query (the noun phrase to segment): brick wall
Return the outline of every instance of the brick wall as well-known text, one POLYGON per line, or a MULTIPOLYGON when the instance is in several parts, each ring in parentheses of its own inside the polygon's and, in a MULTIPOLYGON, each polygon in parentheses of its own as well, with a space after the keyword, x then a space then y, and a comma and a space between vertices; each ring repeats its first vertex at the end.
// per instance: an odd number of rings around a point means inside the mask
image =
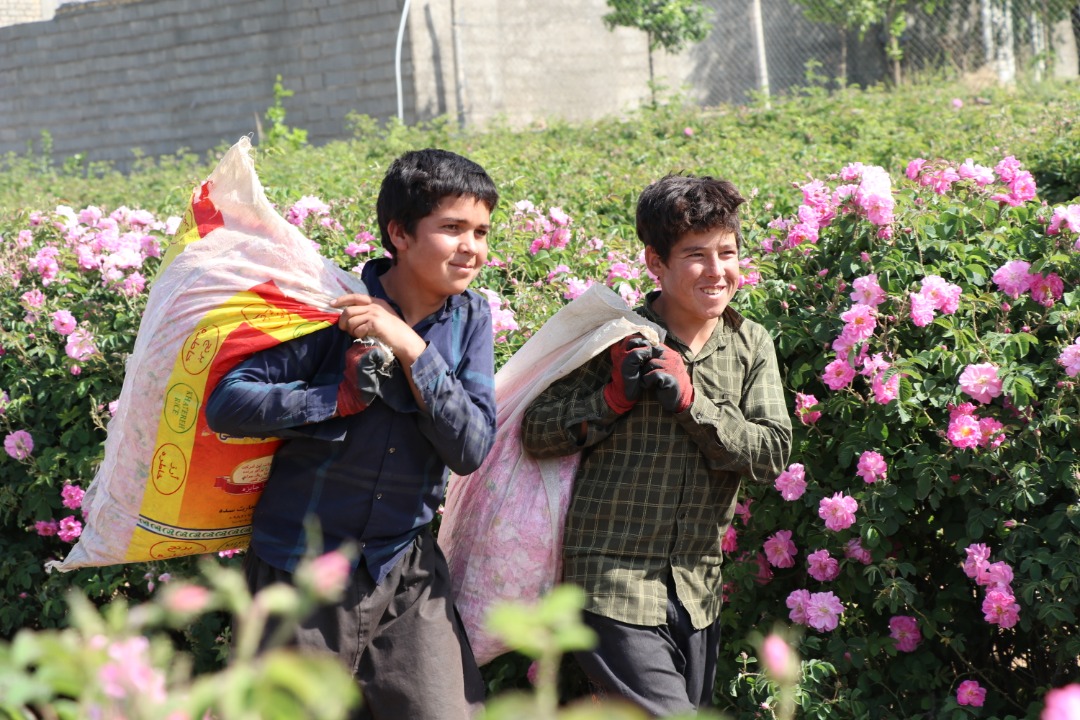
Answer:
MULTIPOLYGON (((258 130, 266 109, 274 103, 273 88, 276 75, 295 95, 283 101, 288 126, 306 129, 313 144, 347 136, 346 116, 351 110, 386 119, 397 112, 397 98, 394 68, 394 47, 403 0, 101 0, 85 4, 60 5, 53 20, 0 28, 0 154, 25 152, 29 142, 39 149, 42 130, 49 131, 57 160, 81 153, 90 161, 111 161, 123 167, 134 158, 133 147, 149 157, 170 154, 182 148, 200 153, 258 130)), ((402 67, 405 96, 411 96, 412 72, 406 39, 402 67)), ((414 111, 411 98, 405 108, 414 111)))

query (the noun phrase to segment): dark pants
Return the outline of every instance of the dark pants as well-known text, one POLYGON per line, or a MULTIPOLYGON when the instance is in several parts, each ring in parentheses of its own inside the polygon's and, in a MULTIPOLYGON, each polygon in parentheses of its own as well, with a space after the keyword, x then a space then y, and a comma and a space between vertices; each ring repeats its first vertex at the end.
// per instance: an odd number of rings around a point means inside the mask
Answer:
POLYGON ((688 613, 676 597, 673 580, 668 580, 667 624, 653 627, 628 624, 589 612, 584 613, 584 622, 598 634, 599 642, 594 650, 575 653, 575 659, 602 696, 621 697, 639 706, 653 717, 664 717, 711 706, 719 647, 720 631, 719 619, 707 628, 695 631, 688 613))
MULTIPOLYGON (((340 604, 322 606, 298 628, 293 642, 301 649, 335 653, 357 679, 363 696, 362 707, 354 718, 382 720, 464 720, 483 705, 484 685, 450 594, 450 581, 446 561, 429 530, 419 536, 391 572, 377 586, 364 566, 354 573, 340 604)), ((292 583, 291 574, 270 566, 249 552, 244 564, 248 585, 253 592, 275 582, 292 583)))

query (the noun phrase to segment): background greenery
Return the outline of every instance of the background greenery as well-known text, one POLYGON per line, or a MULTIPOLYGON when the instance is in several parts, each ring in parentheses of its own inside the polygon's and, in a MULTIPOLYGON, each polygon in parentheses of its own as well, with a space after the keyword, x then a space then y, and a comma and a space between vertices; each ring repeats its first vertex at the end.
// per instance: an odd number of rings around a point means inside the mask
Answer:
MULTIPOLYGON (((357 263, 344 249, 361 231, 375 232, 374 197, 388 161, 406 149, 439 145, 484 164, 502 191, 491 252, 507 266, 487 268, 477 283, 498 293, 515 312, 518 327, 496 346, 501 363, 566 300, 548 274, 566 264, 577 277, 605 281, 614 263, 637 257, 633 207, 643 186, 670 171, 732 178, 747 196, 748 255, 756 260, 764 283, 741 294, 736 304, 777 336, 791 404, 797 391, 828 395, 816 378, 829 358, 828 344, 840 328, 841 286, 866 271, 854 258, 867 251, 874 267, 890 269, 888 292, 899 299, 919 277, 935 272, 983 298, 946 324, 917 335, 910 325, 895 330, 888 349, 908 360, 947 342, 950 357, 926 362, 918 388, 908 380, 903 401, 933 407, 923 422, 840 393, 826 401, 827 419, 812 429, 799 426, 792 461, 803 462, 819 497, 844 485, 860 449, 878 447, 890 460, 890 486, 899 499, 881 498, 856 528, 875 554, 874 571, 848 566, 837 587, 848 593, 850 622, 831 635, 807 631, 798 646, 805 660, 802 711, 814 717, 1034 717, 1045 690, 1078 679, 1076 621, 1080 561, 1074 455, 1077 395, 1053 359, 1077 335, 1077 298, 1070 291, 1054 318, 1017 303, 1016 316, 989 316, 993 292, 986 279, 1004 260, 1059 255, 1053 265, 1073 291, 1079 276, 1076 260, 1044 234, 1051 204, 1071 202, 1080 192, 1080 92, 1073 83, 1008 88, 932 82, 913 87, 826 92, 812 87, 800 95, 741 107, 697 108, 674 99, 626 117, 574 125, 554 121, 522 130, 496 126, 482 133, 462 132, 446 121, 411 128, 353 117, 354 139, 313 149, 274 115, 277 142, 259 148, 256 165, 268 195, 283 211, 307 195, 322 199, 342 230, 309 221, 304 230, 345 268, 357 263), (950 458, 928 470, 928 459, 942 455, 932 424, 954 400, 956 369, 1001 349, 964 336, 964 328, 991 331, 1002 324, 1037 327, 1028 346, 999 358, 1015 378, 1009 395, 1021 409, 1056 397, 1054 422, 1012 423, 1007 453, 950 458), (906 243, 878 243, 863 222, 839 222, 827 232, 816 257, 762 256, 756 249, 770 219, 793 216, 802 200, 798 187, 814 176, 836 186, 835 173, 855 161, 885 167, 897 188, 899 220, 918 228, 906 243), (941 200, 901 182, 907 162, 916 157, 992 165, 1011 154, 1036 176, 1038 200, 1009 213, 973 194, 941 200), (956 543, 979 540, 1005 553, 1029 591, 1018 628, 1007 632, 982 621, 972 584, 960 574, 956 543), (530 252, 538 231, 514 207, 527 200, 543 212, 558 207, 570 216, 571 242, 566 248, 530 252), (891 612, 923 616, 924 641, 916 654, 897 654, 880 620, 891 612), (1022 503, 1013 493, 988 494, 996 466, 1020 464, 1039 487, 1022 503), (993 690, 981 710, 955 704, 956 683, 974 677, 993 690), (972 476, 961 491, 922 488, 928 473, 946 478, 957 469, 972 476), (901 533, 906 532, 902 557, 869 537, 901 533), (1007 519, 1030 519, 1031 532, 1008 534, 1007 519), (942 585, 957 590, 950 598, 930 598, 927 590, 942 585), (982 281, 961 268, 980 264, 982 281), (822 269, 829 277, 818 284, 807 279, 822 269), (965 520, 977 513, 981 523, 972 530, 965 520)), ((12 637, 19 628, 61 628, 68 622, 65 592, 77 586, 97 605, 118 598, 145 600, 168 580, 195 574, 192 560, 45 574, 44 561, 64 554, 70 544, 34 533, 34 522, 65 516, 59 491, 66 482, 87 487, 101 455, 105 427, 101 407, 119 396, 125 357, 133 348, 143 297, 121 298, 71 261, 61 270, 67 282, 45 288, 49 311, 67 307, 95 332, 102 353, 74 375, 46 315, 28 323, 20 295, 34 285, 28 273, 16 284, 9 272, 21 261, 14 240, 31 227, 36 247, 60 240, 54 227, 31 224, 32 213, 50 214, 56 206, 143 209, 162 220, 182 213, 192 190, 218 160, 180 152, 168 158, 144 158, 127 176, 74 160, 57 167, 45 155, 7 156, 0 166, 0 289, 0 387, 11 399, 0 419, 0 436, 24 428, 34 435, 34 456, 22 463, 0 453, 0 637, 12 637)), ((797 569, 759 587, 747 567, 728 562, 733 591, 726 608, 718 702, 734 718, 760 717, 773 689, 759 673, 750 638, 787 619, 784 597, 806 579, 797 569)), ((753 490, 756 524, 745 529, 739 546, 747 549, 781 527, 793 527, 801 548, 815 536, 813 507, 792 508, 765 486, 753 490)), ((171 632, 173 641, 192 656, 195 673, 219 668, 225 657, 229 621, 212 611, 171 632)), ((511 654, 484 668, 492 692, 527 685, 528 657, 511 654)), ((580 694, 582 681, 565 662, 564 695, 580 694)), ((649 287, 640 277, 627 282, 631 290, 649 287)))

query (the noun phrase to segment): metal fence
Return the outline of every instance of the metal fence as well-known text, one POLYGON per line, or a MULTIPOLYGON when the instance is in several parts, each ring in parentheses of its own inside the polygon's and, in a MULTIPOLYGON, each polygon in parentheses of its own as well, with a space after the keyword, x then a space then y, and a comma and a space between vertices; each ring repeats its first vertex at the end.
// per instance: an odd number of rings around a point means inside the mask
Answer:
POLYGON ((714 31, 693 50, 696 66, 693 83, 702 90, 705 104, 745 102, 756 93, 781 94, 814 82, 832 87, 849 84, 904 83, 931 76, 954 78, 973 75, 1000 82, 1078 75, 1077 38, 1080 33, 1080 4, 1074 0, 960 0, 938 2, 931 12, 918 0, 895 2, 904 30, 893 39, 888 29, 895 15, 872 25, 863 31, 813 19, 842 4, 833 0, 780 0, 706 0, 715 10, 714 31))

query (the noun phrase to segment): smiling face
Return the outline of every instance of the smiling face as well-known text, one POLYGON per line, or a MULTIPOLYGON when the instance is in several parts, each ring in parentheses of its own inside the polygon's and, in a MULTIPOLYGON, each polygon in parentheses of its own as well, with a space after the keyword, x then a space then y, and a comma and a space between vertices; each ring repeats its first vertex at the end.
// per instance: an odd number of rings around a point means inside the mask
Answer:
POLYGON ((409 293, 417 303, 425 306, 440 305, 448 297, 465 291, 484 266, 488 252, 487 238, 490 228, 490 211, 486 205, 471 196, 449 197, 443 199, 430 214, 418 220, 414 233, 407 233, 401 223, 391 220, 388 229, 397 262, 392 269, 398 285, 409 293))
POLYGON ((684 234, 673 246, 665 262, 650 245, 645 248, 646 265, 659 280, 662 291, 653 307, 677 336, 688 342, 701 333, 710 333, 736 293, 740 283, 739 249, 735 233, 725 228, 684 234))

